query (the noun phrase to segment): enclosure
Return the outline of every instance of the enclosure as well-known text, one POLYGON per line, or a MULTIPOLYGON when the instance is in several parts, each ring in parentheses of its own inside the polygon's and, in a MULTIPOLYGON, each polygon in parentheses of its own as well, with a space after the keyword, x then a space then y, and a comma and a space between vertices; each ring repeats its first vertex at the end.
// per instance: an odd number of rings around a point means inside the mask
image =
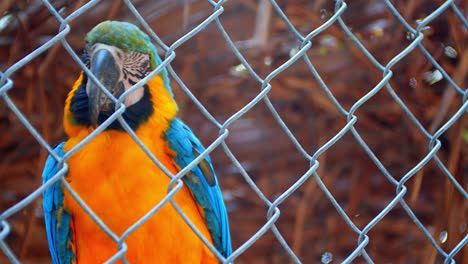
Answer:
MULTIPOLYGON (((0 263, 50 263, 41 202, 44 189, 41 176, 45 160, 54 145, 67 139, 62 128, 64 100, 83 65, 79 59, 85 34, 95 25, 104 20, 120 20, 134 23, 149 34, 171 76, 171 85, 179 106, 181 118, 191 127, 207 148, 203 155, 211 155, 228 211, 234 252, 225 262, 254 263, 468 263, 467 207, 468 147, 467 101, 468 45, 468 0, 419 0, 287 1, 248 0, 214 1, 183 0, 135 1, 2 0, 0 7, 0 263)), ((119 250, 111 261, 121 262, 126 250, 119 250)), ((64 181, 65 175, 57 175, 50 181, 64 181)))

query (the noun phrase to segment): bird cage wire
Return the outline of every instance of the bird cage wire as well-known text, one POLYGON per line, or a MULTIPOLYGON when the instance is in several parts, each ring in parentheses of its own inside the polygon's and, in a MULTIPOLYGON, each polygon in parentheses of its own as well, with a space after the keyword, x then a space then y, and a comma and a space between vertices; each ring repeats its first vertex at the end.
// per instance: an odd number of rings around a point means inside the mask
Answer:
MULTIPOLYGON (((210 15, 197 25, 171 44, 164 43, 147 22, 130 0, 122 1, 134 16, 141 28, 148 32, 152 40, 162 52, 162 63, 148 76, 133 86, 132 90, 141 86, 165 67, 172 78, 206 118, 218 129, 218 137, 192 162, 175 175, 171 174, 143 144, 121 116, 126 107, 121 103, 127 93, 118 98, 112 98, 116 104, 116 112, 88 136, 62 157, 55 153, 53 148, 20 110, 8 94, 15 88, 15 83, 11 78, 15 73, 59 42, 78 65, 93 81, 99 82, 82 62, 65 37, 74 29, 70 24, 73 20, 92 9, 99 1, 95 0, 87 2, 64 18, 61 11, 56 9, 51 1, 42 0, 42 3, 61 25, 57 34, 2 72, 0 82, 0 95, 3 102, 27 129, 40 145, 55 159, 60 163, 60 169, 56 175, 36 189, 26 197, 0 214, 0 249, 12 263, 20 263, 19 259, 10 248, 6 241, 11 229, 9 218, 40 198, 46 188, 60 181, 81 206, 118 246, 118 251, 105 263, 113 263, 120 260, 127 263, 125 256, 127 248, 125 239, 164 205, 170 203, 198 236, 223 263, 232 263, 267 232, 271 232, 294 263, 302 263, 300 259, 276 224, 281 217, 280 205, 299 189, 304 183, 313 181, 333 206, 336 211, 356 235, 354 250, 341 261, 348 264, 359 256, 369 263, 373 263, 372 254, 366 249, 372 238, 369 233, 397 205, 401 206, 412 221, 446 263, 455 263, 454 256, 461 251, 468 241, 467 234, 450 249, 443 249, 431 231, 414 212, 408 202, 408 188, 404 185, 431 161, 435 162, 457 192, 466 200, 468 194, 464 187, 449 170, 437 154, 441 147, 441 135, 466 113, 468 106, 468 89, 459 86, 453 76, 449 75, 423 44, 424 32, 428 24, 446 12, 451 11, 466 32, 468 25, 466 17, 454 1, 439 1, 440 5, 431 13, 417 21, 417 27, 413 27, 397 9, 392 1, 381 0, 385 7, 407 32, 407 46, 385 64, 380 63, 361 41, 359 36, 350 29, 341 16, 346 13, 349 1, 335 1, 333 10, 322 24, 306 34, 301 33, 276 1, 259 1, 259 9, 268 4, 281 19, 300 44, 287 60, 263 77, 254 69, 225 29, 221 20, 227 1, 208 1, 212 8, 210 15), (104 223, 70 186, 65 178, 68 170, 67 160, 116 119, 128 133, 153 161, 172 179, 165 198, 119 236, 104 223), (173 198, 183 185, 183 176, 215 149, 222 149, 237 169, 246 184, 268 208, 264 224, 247 240, 233 248, 233 253, 225 258, 207 241, 185 215, 173 198), (240 63, 238 67, 248 73, 248 77, 258 83, 259 91, 255 97, 223 122, 219 122, 192 93, 189 85, 185 84, 171 65, 177 54, 177 49, 204 29, 209 25, 215 25, 232 52, 240 63), (264 104, 283 131, 304 159, 310 163, 310 168, 282 193, 271 200, 266 196, 226 143, 231 125, 258 104, 264 104), (383 177, 394 186, 394 197, 384 205, 377 215, 361 229, 356 225, 319 174, 319 157, 346 135, 352 135, 381 173, 375 177, 383 177), (313 76, 346 123, 339 132, 325 142, 316 150, 311 152, 301 144, 270 100, 269 95, 274 88, 270 81, 299 61, 304 61, 313 76), (417 129, 428 141, 428 151, 420 161, 401 177, 391 174, 388 169, 372 150, 355 127, 360 120, 356 114, 370 99, 385 89, 417 129), (344 35, 367 59, 374 69, 381 73, 380 81, 348 109, 341 104, 317 70, 313 59, 306 53, 313 47, 318 35, 332 25, 339 25, 344 35), (390 80, 393 76, 392 67, 414 50, 419 50, 441 77, 449 83, 448 88, 462 98, 457 111, 445 122, 432 131, 425 128, 421 122, 400 97, 397 89, 391 85, 390 80)), ((331 263, 332 254, 328 252, 322 256, 322 263, 331 263)), ((232 220, 230 226, 237 225, 232 220)))

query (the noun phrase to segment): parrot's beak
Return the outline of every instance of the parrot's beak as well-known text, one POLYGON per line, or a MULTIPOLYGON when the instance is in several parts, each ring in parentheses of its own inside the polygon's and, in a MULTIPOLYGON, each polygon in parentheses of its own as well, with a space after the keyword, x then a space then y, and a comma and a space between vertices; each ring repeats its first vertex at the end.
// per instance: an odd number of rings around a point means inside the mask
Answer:
MULTIPOLYGON (((110 93, 117 98, 124 92, 124 84, 120 81, 121 69, 114 56, 111 50, 104 47, 100 48, 93 52, 91 59, 91 71, 110 93)), ((96 126, 103 122, 100 117, 101 113, 108 117, 114 110, 115 105, 111 99, 100 89, 96 83, 89 79, 86 89, 88 97, 89 111, 91 123, 96 126)))

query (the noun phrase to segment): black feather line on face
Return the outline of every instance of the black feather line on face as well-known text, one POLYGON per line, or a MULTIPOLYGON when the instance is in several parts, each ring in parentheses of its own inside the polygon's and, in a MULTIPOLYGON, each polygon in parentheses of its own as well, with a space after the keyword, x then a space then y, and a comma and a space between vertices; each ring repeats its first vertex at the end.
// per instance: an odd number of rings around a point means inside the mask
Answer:
POLYGON ((70 110, 73 116, 75 122, 80 125, 90 126, 91 124, 89 111, 88 100, 88 96, 86 90, 87 76, 83 73, 83 78, 81 84, 75 92, 71 100, 70 106, 70 110))
MULTIPOLYGON (((139 126, 147 121, 154 111, 151 99, 151 93, 149 92, 149 88, 146 84, 143 85, 144 91, 143 97, 136 103, 126 108, 126 109, 122 116, 129 126, 135 131, 139 126)), ((92 125, 89 114, 88 97, 86 91, 87 76, 83 75, 83 80, 71 99, 70 110, 76 123, 80 125, 88 126, 92 125)), ((99 124, 101 124, 115 112, 113 111, 108 111, 99 113, 98 120, 99 124)), ((124 131, 124 130, 119 121, 115 120, 105 129, 119 130, 124 131)), ((110 107, 113 109, 114 106, 110 107)))
POLYGON ((130 52, 127 56, 123 69, 125 79, 128 79, 129 76, 136 77, 139 79, 141 79, 145 77, 151 72, 150 57, 147 55, 136 52, 130 52))
POLYGON ((81 61, 85 64, 87 68, 90 68, 90 61, 89 50, 88 52, 89 48, 90 47, 86 46, 85 47, 81 56, 80 57, 81 61))

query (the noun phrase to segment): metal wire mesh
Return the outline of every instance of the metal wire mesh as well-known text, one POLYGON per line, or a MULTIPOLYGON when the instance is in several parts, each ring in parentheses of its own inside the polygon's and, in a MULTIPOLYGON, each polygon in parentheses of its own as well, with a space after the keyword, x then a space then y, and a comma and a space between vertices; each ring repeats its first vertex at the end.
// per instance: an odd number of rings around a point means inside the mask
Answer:
POLYGON ((22 200, 0 214, 0 248, 12 263, 21 263, 5 241, 10 232, 9 218, 40 197, 46 188, 56 182, 60 181, 92 218, 117 244, 119 250, 106 263, 122 260, 126 263, 125 254, 127 250, 125 239, 154 214, 166 203, 171 203, 193 230, 216 255, 224 263, 230 263, 240 256, 267 232, 271 231, 294 263, 301 263, 300 259, 292 249, 276 225, 281 213, 279 206, 302 186, 305 182, 314 181, 335 208, 337 212, 357 236, 354 250, 342 262, 349 263, 361 255, 367 263, 374 263, 366 248, 371 239, 369 233, 395 206, 400 205, 426 238, 443 258, 445 263, 454 263, 454 257, 468 242, 468 234, 450 250, 444 250, 430 231, 413 211, 407 201, 407 188, 405 184, 430 161, 434 161, 446 177, 465 200, 468 196, 466 189, 452 174, 437 154, 442 144, 439 137, 468 111, 468 88, 460 87, 436 60, 423 44, 425 26, 445 12, 452 11, 464 28, 468 30, 468 21, 454 0, 443 2, 431 13, 418 21, 417 27, 412 27, 394 6, 391 1, 383 0, 385 6, 408 32, 408 45, 385 64, 379 62, 347 25, 342 17, 347 9, 347 1, 336 1, 333 14, 322 24, 307 34, 301 33, 276 1, 260 1, 260 5, 271 4, 273 11, 280 17, 299 44, 295 53, 281 65, 262 77, 249 63, 225 29, 220 19, 224 11, 225 1, 208 1, 212 8, 211 14, 195 27, 171 44, 164 43, 142 16, 130 0, 123 1, 143 29, 147 31, 156 45, 163 50, 163 61, 151 74, 139 82, 128 92, 117 99, 108 94, 116 103, 115 113, 80 143, 72 149, 62 158, 56 155, 50 145, 15 104, 8 94, 16 86, 11 78, 17 71, 59 42, 92 80, 98 82, 82 62, 65 37, 73 30, 69 23, 84 13, 88 12, 100 1, 94 0, 88 2, 64 18, 50 1, 42 0, 43 3, 60 24, 59 33, 1 73, 0 94, 2 100, 43 148, 59 162, 63 165, 57 174, 22 200), (86 204, 64 178, 68 170, 67 159, 105 129, 115 120, 119 121, 123 127, 152 160, 172 179, 166 197, 144 216, 130 227, 119 237, 86 204), (242 176, 245 182, 257 195, 268 208, 264 224, 246 241, 234 249, 232 255, 227 258, 222 257, 216 250, 201 234, 185 215, 173 198, 183 185, 182 177, 215 149, 222 149, 242 176), (218 136, 199 157, 175 175, 171 174, 146 147, 126 123, 122 116, 125 106, 121 103, 127 94, 160 72, 163 68, 167 68, 170 75, 200 111, 218 130, 218 136), (189 85, 185 84, 171 65, 177 54, 177 49, 205 29, 209 25, 216 26, 226 43, 253 80, 258 83, 259 91, 255 97, 223 122, 219 122, 192 93, 189 85), (231 124, 253 109, 258 104, 264 104, 278 124, 304 159, 310 162, 310 168, 287 189, 274 199, 268 199, 226 143, 231 124), (379 170, 386 180, 394 186, 395 192, 392 200, 387 202, 376 216, 361 229, 356 225, 318 173, 319 164, 318 158, 341 139, 345 135, 352 135, 379 170), (272 90, 271 80, 301 60, 307 65, 308 69, 339 113, 347 121, 342 129, 315 151, 310 153, 299 141, 278 112, 268 96, 272 90), (367 144, 356 128, 359 118, 355 113, 373 97, 385 89, 429 143, 427 152, 420 161, 401 177, 393 175, 367 144), (317 36, 332 25, 339 25, 342 31, 365 56, 374 69, 381 72, 381 80, 347 110, 334 95, 317 70, 313 60, 307 53, 312 47, 317 36), (448 83, 451 89, 462 98, 457 111, 444 123, 432 132, 428 131, 399 96, 397 90, 389 83, 393 75, 392 68, 414 50, 419 50, 448 83))

